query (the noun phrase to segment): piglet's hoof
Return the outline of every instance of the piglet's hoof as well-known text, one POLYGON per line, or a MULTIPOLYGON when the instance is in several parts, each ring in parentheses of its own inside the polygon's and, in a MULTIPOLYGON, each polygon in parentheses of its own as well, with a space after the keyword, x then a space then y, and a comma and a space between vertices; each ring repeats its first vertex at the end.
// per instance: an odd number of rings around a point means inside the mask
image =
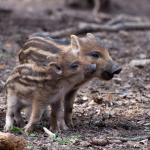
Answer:
POLYGON ((28 123, 24 128, 24 132, 27 133, 29 133, 33 131, 33 129, 32 125, 28 125, 28 123))
POLYGON ((19 127, 23 127, 25 123, 23 119, 15 119, 16 123, 16 126, 19 127))
POLYGON ((69 128, 74 128, 74 125, 72 119, 70 120, 66 120, 66 123, 69 128))
POLYGON ((58 126, 59 130, 68 130, 69 129, 66 125, 64 121, 62 124, 61 122, 58 126))
POLYGON ((10 125, 5 125, 4 128, 4 132, 7 132, 9 131, 14 127, 10 125))
POLYGON ((65 123, 64 121, 58 121, 57 124, 57 130, 60 132, 66 130, 68 130, 68 128, 65 123))
POLYGON ((54 132, 60 132, 66 130, 68 130, 68 128, 64 122, 62 123, 59 122, 58 125, 54 125, 56 126, 52 125, 50 126, 50 130, 54 132))

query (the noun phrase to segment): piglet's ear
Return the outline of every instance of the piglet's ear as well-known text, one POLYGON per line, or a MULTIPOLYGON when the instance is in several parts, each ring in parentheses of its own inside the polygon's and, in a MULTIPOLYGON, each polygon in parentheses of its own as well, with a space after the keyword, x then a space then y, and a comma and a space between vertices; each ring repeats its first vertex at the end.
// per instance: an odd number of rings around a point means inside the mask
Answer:
POLYGON ((75 35, 71 35, 71 43, 72 51, 77 54, 80 52, 80 43, 79 38, 75 35))
POLYGON ((58 64, 55 62, 53 62, 49 64, 49 66, 56 74, 61 75, 63 74, 62 67, 58 64))
POLYGON ((86 34, 88 38, 93 39, 95 39, 95 37, 92 33, 88 33, 86 34))

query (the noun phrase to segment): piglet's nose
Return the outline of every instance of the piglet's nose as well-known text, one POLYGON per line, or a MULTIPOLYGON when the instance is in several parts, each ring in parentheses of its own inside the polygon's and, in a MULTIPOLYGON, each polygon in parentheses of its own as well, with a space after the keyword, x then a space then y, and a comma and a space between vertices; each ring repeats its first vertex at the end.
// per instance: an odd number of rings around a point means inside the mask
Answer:
POLYGON ((114 66, 112 70, 112 74, 119 74, 121 72, 122 68, 120 66, 116 65, 117 66, 114 66))
POLYGON ((93 74, 96 70, 96 64, 91 64, 91 71, 93 74))

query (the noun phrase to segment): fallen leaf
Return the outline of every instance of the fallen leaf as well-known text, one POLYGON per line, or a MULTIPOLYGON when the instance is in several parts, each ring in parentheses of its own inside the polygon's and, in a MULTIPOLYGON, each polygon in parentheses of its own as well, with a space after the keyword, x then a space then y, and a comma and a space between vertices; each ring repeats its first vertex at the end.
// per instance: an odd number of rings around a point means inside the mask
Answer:
POLYGON ((0 69, 5 69, 6 65, 4 64, 0 64, 0 69))

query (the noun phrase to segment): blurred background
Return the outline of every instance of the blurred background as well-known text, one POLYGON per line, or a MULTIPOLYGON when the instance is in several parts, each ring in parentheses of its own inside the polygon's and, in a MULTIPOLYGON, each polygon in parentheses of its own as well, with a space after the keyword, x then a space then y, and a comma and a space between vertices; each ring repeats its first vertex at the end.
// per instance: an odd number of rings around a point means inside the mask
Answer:
MULTIPOLYGON (((22 12, 24 13, 23 17, 26 13, 34 13, 37 15, 41 14, 42 13, 44 14, 46 10, 52 10, 57 11, 55 10, 62 9, 62 10, 67 9, 63 6, 67 4, 68 5, 74 7, 74 9, 82 9, 87 10, 91 9, 94 5, 94 0, 82 0, 84 1, 76 0, 20 0, 1 0, 0 3, 0 8, 3 9, 9 9, 15 12, 22 12), (67 1, 69 2, 66 2, 67 1)), ((105 10, 106 7, 102 9, 103 11, 108 12, 108 11, 112 14, 121 13, 125 13, 135 15, 144 15, 149 16, 150 12, 149 5, 149 0, 141 0, 143 1, 137 0, 131 0, 133 1, 128 0, 124 1, 120 0, 101 0, 104 1, 109 1, 111 4, 109 8, 110 9, 105 10)))
MULTIPOLYGON (((64 0, 0 0, 0 92, 0 130, 3 130, 6 107, 6 98, 2 88, 13 67, 18 64, 17 55, 19 50, 27 39, 29 35, 35 32, 49 32, 52 37, 69 40, 71 34, 75 34, 79 36, 85 36, 86 32, 91 32, 99 38, 102 46, 108 49, 113 59, 123 67, 122 73, 109 82, 105 82, 94 79, 83 87, 78 93, 74 107, 74 113, 73 118, 75 125, 75 129, 69 132, 66 131, 63 136, 77 134, 82 138, 78 138, 73 144, 63 146, 56 143, 52 143, 54 149, 63 149, 67 150, 74 149, 102 149, 104 148, 108 150, 133 149, 137 146, 139 150, 150 148, 150 142, 147 137, 144 142, 136 141, 131 141, 116 143, 106 143, 104 147, 95 143, 91 143, 89 139, 102 139, 107 136, 112 136, 131 137, 145 135, 150 135, 150 52, 150 0, 64 0)), ((43 131, 37 134, 34 139, 28 138, 31 148, 33 146, 36 150, 41 149, 44 144, 46 148, 51 146, 49 139, 43 135, 43 131)))

